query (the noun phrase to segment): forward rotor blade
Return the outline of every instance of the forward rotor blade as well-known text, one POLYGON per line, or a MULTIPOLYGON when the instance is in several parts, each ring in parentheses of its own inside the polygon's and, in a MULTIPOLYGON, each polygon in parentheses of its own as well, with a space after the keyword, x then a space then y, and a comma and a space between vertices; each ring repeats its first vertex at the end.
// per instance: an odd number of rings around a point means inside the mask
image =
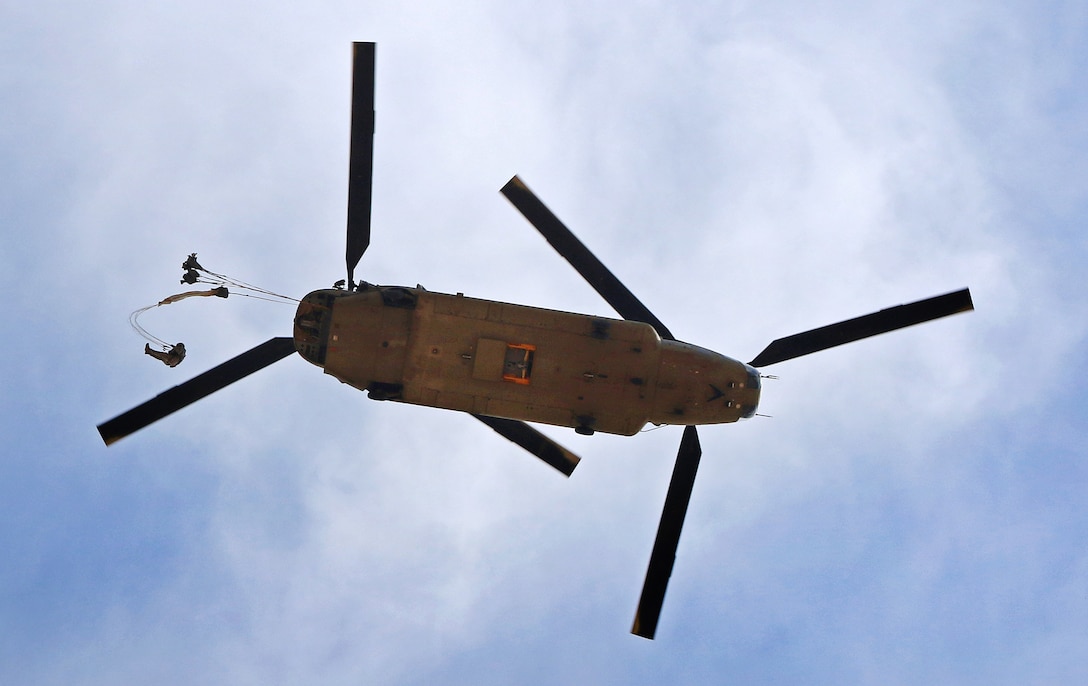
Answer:
POLYGON ((908 304, 893 307, 874 313, 775 340, 748 364, 755 367, 766 366, 859 340, 966 311, 974 310, 969 288, 908 304))
POLYGON ((346 259, 349 285, 354 283, 353 276, 354 270, 370 243, 371 225, 373 159, 373 143, 375 127, 374 95, 375 87, 375 43, 357 42, 353 44, 353 76, 347 226, 346 259))
POLYGON ((286 337, 276 337, 190 380, 163 392, 154 398, 96 427, 107 446, 183 408, 249 375, 286 357, 295 352, 294 339, 286 337))
POLYGON ((684 431, 673 473, 667 493, 661 519, 649 563, 642 593, 631 633, 650 639, 654 638, 668 583, 673 569, 681 531, 689 503, 702 452, 695 426, 687 426, 684 431))
POLYGON ((670 331, 635 297, 544 204, 535 195, 518 177, 514 176, 500 191, 545 238, 624 319, 649 323, 655 328, 662 339, 676 340, 670 331))
POLYGON ((476 418, 506 438, 522 447, 548 464, 569 477, 580 461, 579 457, 523 422, 507 419, 471 414, 476 418))

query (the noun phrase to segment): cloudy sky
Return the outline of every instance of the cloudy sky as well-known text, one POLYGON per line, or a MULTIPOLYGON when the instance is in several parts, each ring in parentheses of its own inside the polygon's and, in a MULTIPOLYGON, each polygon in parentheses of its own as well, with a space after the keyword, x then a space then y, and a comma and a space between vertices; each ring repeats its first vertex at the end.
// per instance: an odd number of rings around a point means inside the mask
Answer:
POLYGON ((945 0, 595 3, 465 2, 1 2, 0 13, 0 278, 7 317, 1 351, 4 451, 0 471, 0 682, 33 684, 332 684, 1077 683, 1088 677, 1088 469, 1085 458, 1088 213, 1088 13, 1083 2, 945 0), (517 172, 681 339, 749 360, 772 338, 970 285, 977 311, 770 368, 758 419, 701 431, 704 457, 656 642, 628 634, 681 430, 670 427, 627 438, 547 431, 585 459, 569 481, 463 415, 370 401, 294 356, 106 450, 94 425, 289 328, 293 308, 241 298, 198 300, 147 313, 141 322, 159 337, 186 342, 189 358, 175 370, 146 359, 127 314, 179 290, 180 262, 195 250, 206 267, 296 297, 342 277, 352 39, 378 41, 374 237, 358 272, 367 280, 604 315, 611 311, 496 191, 517 172))

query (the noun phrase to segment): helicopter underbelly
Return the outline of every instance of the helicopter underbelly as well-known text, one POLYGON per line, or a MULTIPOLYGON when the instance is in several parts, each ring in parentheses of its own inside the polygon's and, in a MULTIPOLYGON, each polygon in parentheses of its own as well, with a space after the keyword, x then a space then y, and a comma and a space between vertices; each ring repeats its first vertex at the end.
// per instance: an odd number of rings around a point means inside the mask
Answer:
POLYGON ((650 325, 454 296, 424 293, 417 308, 405 372, 404 401, 482 414, 627 435, 637 433, 649 418, 660 352, 660 340, 650 325))
POLYGON ((311 347, 318 336, 325 345, 323 361, 303 355, 343 382, 370 392, 371 397, 492 416, 625 435, 635 434, 647 423, 700 424, 736 421, 758 402, 758 375, 753 389, 751 370, 746 365, 704 349, 672 341, 663 341, 649 324, 530 307, 398 287, 371 287, 361 292, 319 291, 307 296, 296 320, 296 343, 302 353, 298 320, 305 319, 304 306, 320 294, 330 302, 332 316, 310 332, 311 347))

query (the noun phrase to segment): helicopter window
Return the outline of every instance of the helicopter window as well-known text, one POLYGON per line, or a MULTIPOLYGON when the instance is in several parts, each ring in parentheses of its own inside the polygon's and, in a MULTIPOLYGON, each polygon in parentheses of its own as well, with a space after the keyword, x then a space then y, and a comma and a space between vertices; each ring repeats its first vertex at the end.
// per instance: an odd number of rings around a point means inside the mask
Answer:
POLYGON ((527 344, 507 344, 503 372, 503 379, 512 382, 525 385, 529 384, 535 350, 535 346, 527 344))

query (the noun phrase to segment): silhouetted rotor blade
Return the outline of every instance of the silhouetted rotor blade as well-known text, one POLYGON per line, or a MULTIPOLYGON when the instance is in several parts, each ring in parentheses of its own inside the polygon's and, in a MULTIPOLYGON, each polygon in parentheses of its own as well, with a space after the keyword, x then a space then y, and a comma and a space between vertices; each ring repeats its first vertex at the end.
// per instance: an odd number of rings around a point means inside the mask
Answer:
POLYGON ((657 535, 651 555, 642 593, 631 633, 650 639, 654 638, 667 587, 673 568, 682 528, 688 507, 701 456, 701 448, 695 426, 686 426, 684 432, 668 490, 657 535))
POLYGON ((748 364, 756 367, 766 366, 859 340, 966 311, 974 310, 969 288, 908 304, 893 307, 874 313, 775 340, 748 364))
POLYGON ((504 195, 547 240, 624 319, 646 322, 655 328, 662 339, 675 340, 670 331, 644 306, 535 195, 516 175, 500 190, 504 195))
POLYGON ((569 477, 579 462, 579 457, 523 422, 507 419, 471 414, 476 418, 506 438, 522 447, 548 464, 569 477))
POLYGON ((102 424, 97 427, 105 443, 109 445, 229 385, 294 353, 295 349, 293 338, 276 337, 186 382, 172 388, 144 403, 102 424))
POLYGON ((375 126, 375 43, 357 42, 352 45, 354 50, 349 175, 346 256, 349 284, 354 283, 353 276, 354 270, 370 243, 371 225, 373 159, 373 145, 375 126))

